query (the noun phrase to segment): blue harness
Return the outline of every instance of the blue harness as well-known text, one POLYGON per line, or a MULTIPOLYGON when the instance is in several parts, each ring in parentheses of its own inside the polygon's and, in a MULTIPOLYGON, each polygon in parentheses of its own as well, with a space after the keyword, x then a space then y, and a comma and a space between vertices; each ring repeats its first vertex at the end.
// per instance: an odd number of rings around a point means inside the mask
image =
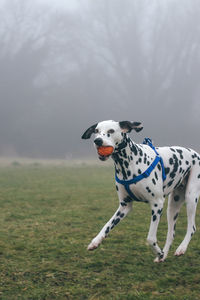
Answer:
POLYGON ((116 181, 124 186, 127 192, 132 199, 136 201, 140 201, 133 193, 130 189, 130 185, 133 184, 135 184, 145 178, 149 177, 152 172, 155 168, 159 162, 160 162, 162 170, 162 176, 163 182, 166 178, 164 164, 162 159, 156 150, 152 143, 151 139, 147 138, 145 138, 143 142, 143 144, 145 144, 149 146, 153 149, 156 154, 156 156, 154 160, 150 166, 148 167, 146 171, 130 180, 120 180, 117 176, 117 174, 115 174, 115 177, 116 181))

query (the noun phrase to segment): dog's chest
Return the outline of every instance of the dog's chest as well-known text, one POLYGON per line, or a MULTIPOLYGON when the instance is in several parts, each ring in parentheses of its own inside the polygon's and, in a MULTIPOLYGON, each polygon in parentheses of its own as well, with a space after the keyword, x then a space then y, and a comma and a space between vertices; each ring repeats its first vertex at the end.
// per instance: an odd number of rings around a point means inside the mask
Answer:
POLYGON ((135 201, 142 201, 147 202, 156 197, 161 196, 163 192, 162 169, 160 162, 159 162, 148 176, 147 178, 142 176, 148 169, 152 164, 155 159, 156 154, 149 146, 145 145, 136 145, 136 150, 129 153, 126 152, 126 155, 121 156, 116 164, 116 170, 117 176, 121 176, 121 179, 125 180, 126 184, 118 184, 117 189, 119 191, 121 198, 129 196, 133 193, 136 197, 135 201), (134 183, 129 183, 127 189, 127 184, 134 179, 140 177, 141 175, 142 179, 134 183), (128 158, 131 157, 131 160, 128 158), (130 190, 131 192, 126 191, 130 190))

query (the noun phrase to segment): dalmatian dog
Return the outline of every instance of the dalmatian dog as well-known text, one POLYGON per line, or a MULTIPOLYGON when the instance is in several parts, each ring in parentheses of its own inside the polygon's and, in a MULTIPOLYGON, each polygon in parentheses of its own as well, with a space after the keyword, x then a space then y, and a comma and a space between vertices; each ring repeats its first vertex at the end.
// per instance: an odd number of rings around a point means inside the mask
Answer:
POLYGON ((157 164, 146 177, 136 183, 129 184, 129 192, 121 182, 129 182, 134 178, 144 173, 152 164, 156 156, 155 151, 149 145, 141 144, 136 144, 127 134, 133 130, 137 132, 143 129, 142 123, 138 122, 123 121, 119 122, 110 120, 98 123, 88 128, 82 136, 83 139, 89 139, 94 133, 94 144, 97 149, 102 146, 109 146, 113 147, 113 151, 111 155, 103 156, 99 155, 99 160, 106 161, 110 156, 114 160, 116 175, 116 187, 119 199, 119 206, 115 213, 89 245, 88 250, 95 250, 107 236, 112 229, 129 213, 132 208, 132 204, 135 200, 147 203, 151 206, 151 221, 147 240, 156 255, 155 262, 161 262, 165 260, 174 239, 176 223, 181 206, 186 202, 187 216, 187 231, 183 240, 175 252, 175 256, 180 256, 184 254, 192 237, 196 230, 195 221, 196 208, 200 194, 200 155, 192 149, 177 146, 167 147, 159 147, 155 148, 158 155, 162 158, 163 167, 160 160, 157 164), (157 240, 157 231, 166 195, 168 198, 168 206, 167 211, 168 229, 166 241, 163 251, 159 246, 157 240), (161 176, 164 168, 165 180, 161 176), (135 199, 131 196, 134 195, 135 199))

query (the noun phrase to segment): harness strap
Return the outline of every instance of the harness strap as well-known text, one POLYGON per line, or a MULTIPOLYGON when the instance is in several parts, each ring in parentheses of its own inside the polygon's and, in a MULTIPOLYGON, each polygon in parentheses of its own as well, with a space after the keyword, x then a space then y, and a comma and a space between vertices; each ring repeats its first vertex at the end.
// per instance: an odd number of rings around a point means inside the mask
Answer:
POLYGON ((127 192, 130 196, 132 198, 136 201, 140 201, 133 193, 130 189, 130 185, 133 184, 135 184, 145 178, 149 177, 152 172, 155 168, 159 162, 160 162, 162 170, 162 176, 163 182, 166 178, 164 164, 162 159, 156 150, 152 143, 151 139, 147 138, 145 138, 143 144, 146 144, 152 148, 156 154, 156 156, 154 160, 150 166, 148 167, 146 171, 139 175, 135 177, 130 180, 122 180, 118 178, 116 172, 115 175, 115 179, 116 181, 124 186, 127 192))
MULTIPOLYGON (((162 157, 160 157, 160 156, 156 150, 152 143, 152 140, 149 138, 145 138, 143 142, 143 144, 147 144, 149 146, 153 149, 157 156, 158 157, 160 158, 160 162, 162 170, 162 178, 164 182, 166 178, 166 177, 164 165, 162 157)), ((152 170, 153 172, 153 169, 152 170)))

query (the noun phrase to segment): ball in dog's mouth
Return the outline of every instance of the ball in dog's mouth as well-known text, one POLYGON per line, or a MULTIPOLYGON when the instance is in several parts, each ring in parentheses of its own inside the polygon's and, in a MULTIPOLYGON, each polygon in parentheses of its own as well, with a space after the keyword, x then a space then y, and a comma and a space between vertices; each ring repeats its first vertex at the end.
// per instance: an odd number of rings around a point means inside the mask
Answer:
POLYGON ((97 148, 98 156, 99 154, 99 159, 103 161, 105 160, 113 153, 114 149, 112 146, 101 146, 97 148))

